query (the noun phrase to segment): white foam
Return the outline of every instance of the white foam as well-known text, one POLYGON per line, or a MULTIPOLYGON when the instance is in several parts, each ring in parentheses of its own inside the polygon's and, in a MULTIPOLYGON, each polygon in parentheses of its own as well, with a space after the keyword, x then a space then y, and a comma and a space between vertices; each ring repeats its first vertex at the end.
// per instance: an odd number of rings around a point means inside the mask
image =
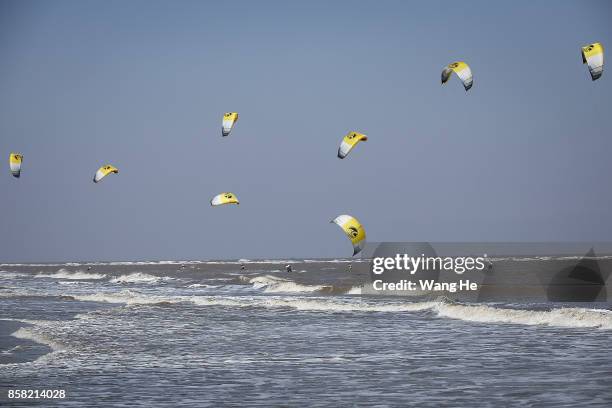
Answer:
POLYGON ((437 302, 405 303, 386 304, 378 303, 366 303, 359 300, 349 299, 344 300, 331 298, 306 298, 255 296, 251 297, 241 296, 161 296, 147 295, 127 290, 114 293, 98 293, 87 295, 73 295, 74 299, 82 301, 91 301, 130 305, 141 305, 167 303, 176 303, 189 302, 196 305, 203 306, 259 307, 266 308, 290 308, 303 311, 341 312, 405 312, 432 309, 437 302))
POLYGON ((283 292, 287 293, 296 292, 313 292, 322 290, 325 286, 317 285, 304 285, 296 283, 292 281, 269 275, 265 275, 263 276, 255 277, 249 280, 249 283, 253 284, 253 287, 258 288, 263 288, 265 293, 270 293, 283 292))
POLYGON ((162 280, 169 280, 174 278, 166 277, 161 277, 148 274, 140 272, 135 272, 128 274, 122 275, 118 277, 113 278, 108 282, 113 283, 154 283, 158 282, 162 280))
POLYGON ((21 273, 4 271, 0 271, 0 278, 8 278, 27 277, 32 275, 21 273))
POLYGON ((97 280, 102 279, 106 277, 104 274, 92 273, 81 271, 70 272, 62 268, 56 272, 51 274, 40 273, 34 276, 36 278, 52 278, 57 279, 80 280, 97 280))
POLYGON ((585 327, 608 329, 612 329, 612 314, 607 312, 594 309, 574 308, 561 308, 544 311, 521 310, 500 308, 484 305, 465 305, 440 302, 434 307, 438 316, 468 321, 490 323, 506 323, 528 325, 543 325, 563 327, 574 327, 578 328, 585 327))
POLYGON ((612 313, 605 310, 574 308, 564 308, 547 311, 518 310, 514 309, 499 308, 483 305, 467 305, 448 303, 444 301, 393 303, 372 303, 349 301, 333 298, 319 298, 263 297, 248 298, 240 297, 229 298, 211 297, 190 297, 188 300, 198 305, 216 305, 246 307, 267 307, 271 308, 284 307, 304 311, 357 312, 411 312, 431 310, 439 317, 457 319, 474 322, 519 324, 526 325, 544 325, 562 327, 612 329, 612 313))
POLYGON ((252 298, 239 298, 229 297, 207 296, 185 296, 184 299, 196 305, 201 306, 219 306, 242 307, 257 307, 257 302, 252 298))
POLYGON ((170 298, 166 297, 146 295, 128 290, 123 290, 123 291, 112 293, 98 293, 86 295, 73 295, 74 299, 82 301, 89 301, 131 305, 146 304, 175 303, 183 301, 181 298, 177 297, 170 298))
POLYGON ((23 349, 23 347, 19 345, 12 347, 11 349, 5 350, 0 351, 0 354, 5 355, 10 355, 14 353, 15 351, 19 351, 23 349))
POLYGON ((216 285, 200 284, 191 284, 186 287, 191 288, 208 288, 215 289, 213 288, 218 288, 221 286, 216 285))
MULTIPOLYGON (((130 305, 145 304, 175 303, 188 302, 201 306, 256 307, 267 308, 288 308, 303 311, 338 312, 388 312, 392 313, 415 312, 429 310, 439 317, 473 322, 503 324, 514 324, 534 326, 540 325, 560 327, 612 329, 612 314, 609 310, 578 308, 558 308, 550 310, 525 310, 505 308, 479 304, 461 304, 440 300, 428 302, 385 302, 365 301, 361 298, 323 297, 261 296, 154 296, 125 290, 120 292, 73 296, 76 300, 105 302, 130 305)), ((278 291, 304 290, 293 282, 265 276, 252 279, 254 285, 260 283, 263 287, 278 291)), ((352 294, 356 294, 359 287, 348 290, 352 294)), ((314 286, 307 286, 306 291, 313 291, 314 286)))
POLYGON ((274 299, 269 302, 272 307, 288 307, 303 311, 319 311, 342 312, 410 312, 421 311, 430 309, 434 306, 435 302, 424 302, 387 304, 375 303, 347 302, 331 301, 327 299, 301 299, 274 299))
POLYGON ((35 342, 46 345, 52 349, 52 351, 59 351, 63 349, 62 345, 58 343, 51 340, 45 336, 41 334, 36 333, 29 328, 26 327, 22 327, 10 335, 16 338, 34 341, 35 342))
POLYGON ((289 308, 302 311, 343 312, 404 312, 426 310, 430 309, 435 306, 435 302, 385 304, 377 303, 365 303, 360 301, 342 300, 331 298, 306 298, 284 297, 267 297, 263 296, 253 297, 229 297, 207 296, 191 296, 183 299, 202 306, 222 306, 245 307, 280 308, 289 308))

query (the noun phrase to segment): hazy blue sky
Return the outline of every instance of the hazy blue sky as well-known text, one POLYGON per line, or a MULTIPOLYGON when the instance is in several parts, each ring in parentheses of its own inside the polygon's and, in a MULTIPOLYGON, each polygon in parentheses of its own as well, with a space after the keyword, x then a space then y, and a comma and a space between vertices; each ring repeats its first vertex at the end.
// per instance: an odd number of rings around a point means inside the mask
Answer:
POLYGON ((305 257, 343 257, 352 254, 349 242, 329 220, 344 212, 361 219, 370 241, 612 240, 612 68, 605 68, 603 77, 593 83, 580 57, 580 47, 597 40, 612 50, 612 3, 605 1, 416 2, 410 1, 281 1, 0 1, 0 152, 3 156, 0 261, 19 261, 305 257), (467 94, 454 76, 446 86, 439 85, 443 66, 457 59, 471 64, 475 84, 467 94), (358 130, 370 136, 343 161, 336 158, 338 143, 348 130, 358 130), (234 191, 242 202, 239 207, 210 208, 209 198, 222 191, 234 191), (241 117, 230 138, 220 137, 221 116, 224 111, 238 111, 241 117), (11 150, 25 154, 22 179, 13 179, 7 167, 11 150), (91 180, 96 169, 109 162, 121 170, 95 186, 91 180))

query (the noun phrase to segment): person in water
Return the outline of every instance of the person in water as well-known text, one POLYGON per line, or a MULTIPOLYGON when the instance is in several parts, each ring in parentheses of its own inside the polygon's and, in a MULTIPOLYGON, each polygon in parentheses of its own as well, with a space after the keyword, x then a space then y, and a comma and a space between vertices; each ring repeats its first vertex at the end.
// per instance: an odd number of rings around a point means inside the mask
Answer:
POLYGON ((288 264, 286 266, 286 271, 289 272, 293 272, 292 266, 288 264))
POLYGON ((240 268, 241 270, 245 270, 245 265, 243 264, 241 264, 240 268))
POLYGON ((491 260, 489 258, 487 254, 484 254, 484 257, 487 262, 488 269, 493 269, 493 264, 491 260))

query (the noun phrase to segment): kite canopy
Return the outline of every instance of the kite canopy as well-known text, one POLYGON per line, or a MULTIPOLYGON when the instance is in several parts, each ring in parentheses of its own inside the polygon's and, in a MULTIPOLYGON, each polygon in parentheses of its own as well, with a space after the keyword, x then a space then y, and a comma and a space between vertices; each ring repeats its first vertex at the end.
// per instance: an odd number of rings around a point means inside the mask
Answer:
POLYGON ((222 128, 222 136, 228 136, 230 133, 235 124, 238 120, 238 113, 234 112, 228 112, 223 115, 222 128))
POLYGON ((590 74, 593 81, 594 81, 601 77, 603 73, 604 57, 604 51, 602 43, 594 43, 581 48, 583 64, 587 63, 589 70, 590 74))
POLYGON ((366 135, 352 131, 345 135, 339 147, 338 152, 338 157, 343 160, 357 144, 361 141, 367 141, 368 139, 366 135))
POLYGON ((444 84, 448 81, 450 77, 453 72, 459 77, 463 84, 466 91, 468 91, 472 86, 473 82, 473 78, 471 70, 469 66, 464 62, 458 61, 450 64, 445 67, 442 72, 441 77, 442 84, 444 84))
POLYGON ((23 159, 23 155, 22 155, 18 153, 10 153, 9 159, 10 169, 12 174, 15 178, 19 178, 20 177, 21 167, 23 159))
POLYGON ((217 206, 229 204, 234 204, 239 205, 239 202, 236 196, 232 193, 228 192, 224 192, 215 196, 210 202, 212 206, 217 206))
POLYGON ((99 181, 108 175, 108 174, 113 173, 117 174, 119 172, 118 169, 111 165, 104 165, 97 170, 93 179, 94 183, 98 183, 99 181))
POLYGON ((340 215, 330 222, 337 224, 344 232, 351 242, 353 246, 354 251, 353 256, 357 254, 365 247, 366 239, 366 235, 365 230, 359 221, 355 218, 349 215, 340 215))

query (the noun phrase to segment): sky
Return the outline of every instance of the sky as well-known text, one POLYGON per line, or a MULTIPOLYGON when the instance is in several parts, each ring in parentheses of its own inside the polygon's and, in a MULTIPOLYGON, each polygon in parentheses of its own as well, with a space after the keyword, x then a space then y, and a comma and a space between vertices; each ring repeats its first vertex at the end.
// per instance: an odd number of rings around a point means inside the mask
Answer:
POLYGON ((593 82, 581 60, 580 47, 597 41, 612 49, 612 3, 605 1, 331 1, 0 1, 0 151, 5 157, 5 172, 0 177, 0 261, 140 260, 302 257, 349 257, 353 249, 341 230, 328 222, 339 214, 352 214, 362 222, 371 241, 612 241, 612 69, 605 67, 602 78, 593 82), (441 87, 441 68, 457 59, 468 62, 474 74, 474 86, 467 94, 456 77, 441 87), (335 157, 342 137, 351 129, 369 135, 344 161, 335 157), (221 138, 221 116, 226 111, 239 111, 240 119, 229 138, 221 138), (228 190, 240 198, 240 206, 210 207, 211 197, 228 190), (13 151, 25 155, 21 179, 13 179, 8 168, 8 154, 13 151), (97 168, 109 162, 121 170, 95 185, 91 180, 97 168))

